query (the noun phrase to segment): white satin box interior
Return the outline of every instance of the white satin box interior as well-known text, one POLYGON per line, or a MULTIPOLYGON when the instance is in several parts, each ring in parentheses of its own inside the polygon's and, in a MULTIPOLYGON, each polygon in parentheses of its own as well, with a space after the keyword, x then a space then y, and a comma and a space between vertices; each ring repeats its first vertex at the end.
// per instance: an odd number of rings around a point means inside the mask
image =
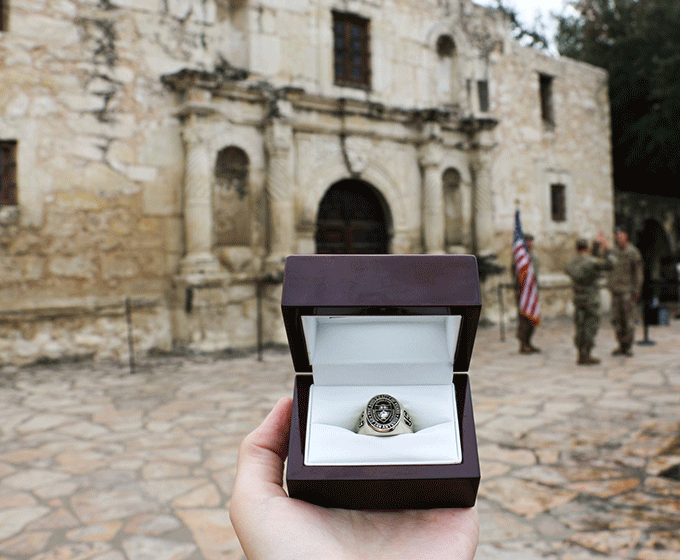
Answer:
POLYGON ((462 461, 460 429, 452 371, 458 345, 461 322, 461 315, 403 315, 375 316, 356 315, 352 316, 301 316, 309 362, 313 367, 314 381, 310 389, 304 457, 304 465, 389 465, 456 464, 462 461), (413 421, 414 433, 383 437, 356 434, 357 422, 368 401, 374 396, 383 393, 393 396, 408 413, 413 421))

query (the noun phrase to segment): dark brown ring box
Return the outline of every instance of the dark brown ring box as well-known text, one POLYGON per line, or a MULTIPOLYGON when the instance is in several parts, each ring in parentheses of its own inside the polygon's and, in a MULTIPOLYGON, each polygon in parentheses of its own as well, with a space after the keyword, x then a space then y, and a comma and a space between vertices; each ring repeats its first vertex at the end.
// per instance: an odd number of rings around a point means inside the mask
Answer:
POLYGON ((353 509, 405 509, 447 507, 465 508, 474 506, 480 479, 480 470, 469 380, 468 371, 481 309, 481 296, 476 258, 471 255, 293 255, 286 259, 282 296, 282 314, 296 372, 312 372, 302 321, 302 316, 461 315, 461 321, 453 361, 453 375, 462 458, 461 463, 449 464, 348 465, 306 465, 304 461, 310 388, 313 382, 313 374, 296 375, 287 468, 287 487, 290 497, 326 507, 353 509))

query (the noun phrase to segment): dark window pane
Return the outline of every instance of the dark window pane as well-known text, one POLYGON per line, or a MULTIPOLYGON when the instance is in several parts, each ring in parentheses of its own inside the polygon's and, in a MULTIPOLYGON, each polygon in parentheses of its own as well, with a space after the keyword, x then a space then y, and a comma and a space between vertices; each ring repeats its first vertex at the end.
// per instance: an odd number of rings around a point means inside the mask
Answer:
POLYGON ((16 149, 17 145, 16 141, 11 140, 9 141, 0 141, 0 205, 18 205, 18 200, 16 178, 16 149))
POLYGON ((558 222, 562 222, 566 221, 566 187, 562 184, 551 184, 551 216, 553 221, 558 222))
POLYGON ((488 82, 485 80, 478 80, 478 86, 479 108, 481 112, 488 112, 489 108, 489 91, 488 82))
POLYGON ((539 81, 540 97, 541 117, 544 125, 550 128, 554 127, 555 123, 554 115, 553 96, 553 77, 545 74, 539 74, 539 81))
POLYGON ((333 12, 335 82, 340 85, 349 86, 366 87, 370 86, 368 24, 368 20, 352 14, 333 12))
POLYGON ((0 0, 0 31, 8 31, 8 11, 7 0, 0 0))

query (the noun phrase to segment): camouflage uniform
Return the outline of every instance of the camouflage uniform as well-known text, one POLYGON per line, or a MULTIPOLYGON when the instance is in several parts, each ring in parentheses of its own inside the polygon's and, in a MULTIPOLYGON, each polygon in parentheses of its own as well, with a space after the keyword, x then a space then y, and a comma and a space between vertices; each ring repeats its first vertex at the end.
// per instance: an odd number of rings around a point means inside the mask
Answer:
POLYGON ((603 271, 612 269, 614 264, 609 252, 605 259, 595 257, 580 251, 575 258, 568 265, 565 271, 572 279, 573 293, 575 334, 574 343, 579 352, 579 363, 597 363, 596 359, 591 359, 590 355, 599 326, 600 318, 599 312, 600 308, 600 299, 598 281, 603 271))
POLYGON ((612 297, 611 320, 619 346, 617 353, 628 354, 634 340, 634 320, 636 308, 636 300, 640 299, 643 281, 643 259, 638 249, 629 242, 623 250, 617 246, 612 250, 616 263, 609 275, 609 287, 612 297))

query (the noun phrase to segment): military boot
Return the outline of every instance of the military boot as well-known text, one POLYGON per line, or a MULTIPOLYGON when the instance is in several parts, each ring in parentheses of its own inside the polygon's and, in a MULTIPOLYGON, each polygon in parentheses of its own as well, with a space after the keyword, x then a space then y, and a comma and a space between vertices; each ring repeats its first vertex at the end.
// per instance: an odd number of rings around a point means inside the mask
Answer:
POLYGON ((601 363, 600 359, 596 358, 590 356, 590 349, 586 348, 579 348, 579 358, 577 362, 578 365, 595 365, 601 363))

